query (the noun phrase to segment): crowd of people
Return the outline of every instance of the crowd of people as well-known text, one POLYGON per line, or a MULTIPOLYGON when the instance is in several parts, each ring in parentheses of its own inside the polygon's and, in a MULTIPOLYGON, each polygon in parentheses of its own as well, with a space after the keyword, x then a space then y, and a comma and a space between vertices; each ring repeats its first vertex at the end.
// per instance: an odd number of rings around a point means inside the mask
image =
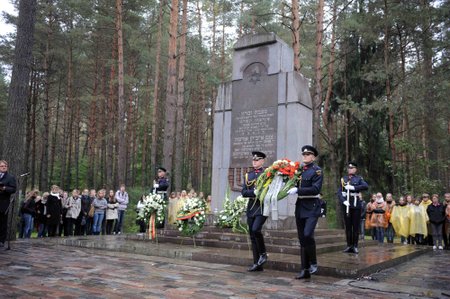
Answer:
POLYGON ((80 190, 74 189, 70 195, 54 184, 49 192, 41 192, 34 190, 27 193, 25 199, 20 205, 19 238, 30 238, 33 230, 36 229, 38 237, 46 237, 82 235, 117 234, 122 234, 125 212, 129 203, 129 196, 125 189, 125 185, 121 185, 119 191, 100 189, 101 190, 90 189, 92 190, 84 189, 80 194, 80 190))
MULTIPOLYGON (((76 188, 70 194, 66 191, 61 190, 58 186, 53 185, 50 192, 42 193, 36 190, 28 192, 24 200, 20 205, 19 238, 30 238, 34 229, 37 233, 37 237, 101 235, 121 234, 123 230, 124 216, 130 201, 125 185, 121 185, 118 191, 102 189, 98 190, 92 189, 85 189, 81 192, 76 188)), ((167 215, 169 224, 175 224, 177 213, 183 205, 186 199, 196 197, 206 200, 207 211, 210 211, 211 196, 204 198, 204 192, 196 193, 193 189, 189 193, 184 190, 180 192, 172 192, 168 199, 168 211, 167 215)), ((143 220, 136 220, 140 233, 146 232, 146 226, 143 220)), ((136 205, 136 213, 143 207, 143 196, 136 205)))
POLYGON ((400 242, 404 244, 430 245, 435 250, 449 249, 450 219, 450 193, 446 193, 442 203, 438 194, 429 195, 425 193, 418 197, 413 197, 412 195, 400 196, 397 203, 391 193, 386 194, 385 200, 382 193, 372 194, 370 202, 362 208, 361 233, 361 239, 365 234, 365 230, 369 230, 373 240, 378 240, 379 243, 383 243, 385 239, 389 243, 393 243, 395 236, 400 237, 400 242))

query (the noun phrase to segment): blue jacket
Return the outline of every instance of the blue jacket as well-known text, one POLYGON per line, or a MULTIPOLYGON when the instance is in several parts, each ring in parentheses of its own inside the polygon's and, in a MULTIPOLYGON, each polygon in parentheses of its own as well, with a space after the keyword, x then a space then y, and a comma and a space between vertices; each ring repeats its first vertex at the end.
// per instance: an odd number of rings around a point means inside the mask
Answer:
POLYGON ((244 180, 244 186, 241 192, 242 196, 249 198, 247 209, 247 217, 251 217, 258 216, 262 215, 262 209, 260 201, 256 199, 256 196, 254 192, 257 179, 264 171, 264 168, 259 169, 255 170, 246 173, 244 180))
POLYGON ((298 196, 296 204, 300 209, 300 218, 319 217, 321 213, 321 204, 320 195, 322 186, 323 178, 323 174, 321 168, 313 163, 303 166, 303 172, 301 176, 301 180, 297 183, 298 192, 297 190, 298 196))
POLYGON ((355 175, 350 176, 344 176, 341 181, 341 184, 338 190, 337 195, 341 204, 347 200, 347 191, 342 185, 342 180, 345 186, 350 181, 350 185, 354 186, 356 190, 350 190, 350 209, 361 209, 362 207, 361 200, 358 193, 362 191, 368 190, 368 185, 361 176, 355 175), (356 196, 356 206, 354 205, 355 201, 356 196))

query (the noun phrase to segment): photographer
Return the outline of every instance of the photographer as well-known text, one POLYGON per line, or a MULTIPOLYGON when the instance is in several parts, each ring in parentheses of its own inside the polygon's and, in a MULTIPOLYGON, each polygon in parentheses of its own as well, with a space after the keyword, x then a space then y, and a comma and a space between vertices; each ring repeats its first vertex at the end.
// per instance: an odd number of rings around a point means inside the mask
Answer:
POLYGON ((7 172, 8 168, 8 164, 5 160, 0 160, 0 247, 4 247, 4 244, 6 240, 8 221, 8 216, 9 212, 12 207, 10 207, 10 198, 12 194, 16 192, 16 181, 15 177, 7 172))

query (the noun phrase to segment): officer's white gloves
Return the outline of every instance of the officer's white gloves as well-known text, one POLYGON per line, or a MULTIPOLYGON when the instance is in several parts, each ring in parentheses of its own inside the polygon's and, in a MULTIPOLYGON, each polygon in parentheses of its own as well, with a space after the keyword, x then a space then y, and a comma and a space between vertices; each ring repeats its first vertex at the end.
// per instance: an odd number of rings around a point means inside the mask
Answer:
POLYGON ((297 194, 298 190, 298 188, 296 187, 294 187, 290 189, 289 188, 288 193, 290 195, 297 194))
POLYGON ((155 188, 159 188, 159 184, 154 184, 153 187, 155 188))
POLYGON ((258 193, 258 189, 254 189, 254 193, 256 197, 257 196, 259 192, 258 193))
POLYGON ((345 206, 349 206, 350 204, 348 200, 344 201, 343 203, 345 206))
POLYGON ((345 189, 347 190, 354 191, 355 189, 355 187, 351 185, 345 185, 345 189))

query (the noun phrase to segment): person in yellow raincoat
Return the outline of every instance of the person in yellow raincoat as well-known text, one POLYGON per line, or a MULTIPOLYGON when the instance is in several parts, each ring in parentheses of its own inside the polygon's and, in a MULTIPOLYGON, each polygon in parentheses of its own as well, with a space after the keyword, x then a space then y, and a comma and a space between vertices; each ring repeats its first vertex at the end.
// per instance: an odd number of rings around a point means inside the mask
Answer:
POLYGON ((410 228, 409 233, 412 237, 416 244, 423 244, 425 238, 428 234, 427 223, 429 219, 426 210, 423 205, 420 205, 420 199, 416 198, 413 205, 408 212, 408 216, 410 220, 410 228))
POLYGON ((409 207, 403 196, 399 200, 399 204, 394 206, 391 215, 390 222, 393 226, 394 230, 397 235, 401 237, 401 244, 407 244, 407 239, 409 235, 409 216, 408 218, 409 207))

